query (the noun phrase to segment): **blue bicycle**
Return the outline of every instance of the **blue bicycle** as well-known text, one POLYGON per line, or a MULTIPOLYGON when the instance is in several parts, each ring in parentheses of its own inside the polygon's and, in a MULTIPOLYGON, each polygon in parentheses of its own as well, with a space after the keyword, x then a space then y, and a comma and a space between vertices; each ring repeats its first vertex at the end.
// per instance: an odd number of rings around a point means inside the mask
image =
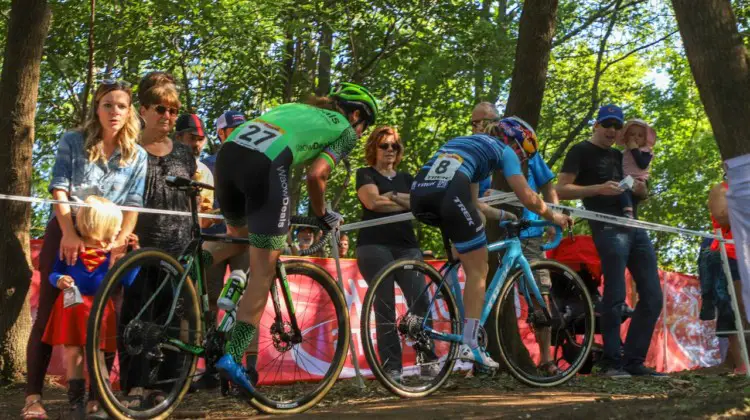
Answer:
MULTIPOLYGON (((551 260, 527 261, 522 252, 521 232, 529 227, 552 226, 550 222, 521 220, 501 223, 507 232, 506 239, 487 245, 490 252, 504 251, 500 265, 487 289, 480 322, 487 330, 480 330, 480 345, 487 348, 495 360, 517 379, 530 386, 547 387, 560 385, 573 377, 587 360, 594 341, 594 310, 588 289, 576 272, 564 265, 551 260), (542 292, 535 279, 548 274, 552 286, 542 292)), ((360 318, 363 348, 372 373, 390 391, 402 397, 426 396, 440 388, 454 370, 462 335, 463 306, 461 285, 458 281, 459 262, 450 258, 439 270, 420 260, 399 260, 383 268, 368 287, 360 318)), ((556 226, 558 233, 552 242, 541 247, 545 250, 555 248, 561 240, 562 230, 556 226)), ((447 256, 451 255, 449 243, 443 235, 447 256)), ((461 362, 459 369, 469 369, 472 365, 461 362)))

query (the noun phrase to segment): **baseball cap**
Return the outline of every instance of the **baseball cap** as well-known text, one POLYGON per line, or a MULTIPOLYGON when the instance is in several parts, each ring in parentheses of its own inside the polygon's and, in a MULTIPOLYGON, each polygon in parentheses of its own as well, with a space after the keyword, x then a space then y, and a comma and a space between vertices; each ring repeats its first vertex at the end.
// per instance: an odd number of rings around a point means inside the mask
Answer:
POLYGON ((608 104, 601 107, 598 112, 596 122, 601 122, 608 119, 617 119, 620 123, 624 123, 623 113, 621 108, 617 106, 612 104, 608 104))
POLYGON ((223 113, 216 121, 216 129, 234 128, 246 122, 246 119, 243 113, 236 111, 229 110, 223 113))
POLYGON ((205 125, 201 119, 195 114, 183 114, 178 117, 175 127, 176 132, 189 132, 196 135, 201 136, 205 136, 205 125))

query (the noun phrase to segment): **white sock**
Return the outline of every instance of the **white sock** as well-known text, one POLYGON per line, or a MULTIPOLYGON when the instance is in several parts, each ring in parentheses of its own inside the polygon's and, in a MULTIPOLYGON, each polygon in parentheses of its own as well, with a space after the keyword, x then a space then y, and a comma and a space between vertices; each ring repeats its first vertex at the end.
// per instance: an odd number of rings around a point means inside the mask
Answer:
POLYGON ((471 318, 465 318, 462 339, 462 343, 467 345, 473 349, 478 347, 478 332, 480 323, 479 319, 471 318))

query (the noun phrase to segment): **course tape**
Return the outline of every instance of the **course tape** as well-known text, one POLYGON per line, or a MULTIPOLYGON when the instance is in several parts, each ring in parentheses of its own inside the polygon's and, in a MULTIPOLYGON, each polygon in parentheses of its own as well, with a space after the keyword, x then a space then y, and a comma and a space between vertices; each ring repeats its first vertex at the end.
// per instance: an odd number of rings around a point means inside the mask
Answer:
MULTIPOLYGON (((717 239, 726 243, 734 243, 716 234, 675 227, 594 212, 578 208, 547 203, 550 207, 558 211, 565 211, 575 217, 627 227, 641 228, 647 230, 717 239)), ((366 221, 355 222, 341 226, 341 232, 357 230, 364 228, 405 221, 413 220, 414 216, 410 212, 366 221)), ((78 201, 67 201, 14 195, 0 194, 0 200, 6 200, 42 204, 67 204, 71 206, 88 207, 86 203, 78 201)), ((480 198, 479 201, 491 205, 509 204, 518 207, 522 206, 513 192, 506 193, 502 192, 480 198)), ((127 206, 118 206, 121 210, 164 215, 191 216, 190 212, 177 211, 127 206)), ((215 214, 199 213, 200 218, 223 220, 223 216, 215 214)))

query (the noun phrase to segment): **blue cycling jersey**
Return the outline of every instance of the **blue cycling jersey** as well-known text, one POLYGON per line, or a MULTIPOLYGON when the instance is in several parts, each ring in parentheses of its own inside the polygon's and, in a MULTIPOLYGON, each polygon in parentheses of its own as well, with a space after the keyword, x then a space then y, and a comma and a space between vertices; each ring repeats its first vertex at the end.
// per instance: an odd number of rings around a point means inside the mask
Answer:
POLYGON ((511 147, 507 146, 497 139, 490 136, 480 134, 454 138, 445 143, 421 169, 431 170, 433 164, 438 163, 437 174, 440 174, 442 169, 450 171, 451 165, 456 165, 455 170, 464 173, 469 178, 471 183, 478 183, 488 177, 495 170, 502 170, 506 177, 513 175, 522 175, 519 159, 511 147))

